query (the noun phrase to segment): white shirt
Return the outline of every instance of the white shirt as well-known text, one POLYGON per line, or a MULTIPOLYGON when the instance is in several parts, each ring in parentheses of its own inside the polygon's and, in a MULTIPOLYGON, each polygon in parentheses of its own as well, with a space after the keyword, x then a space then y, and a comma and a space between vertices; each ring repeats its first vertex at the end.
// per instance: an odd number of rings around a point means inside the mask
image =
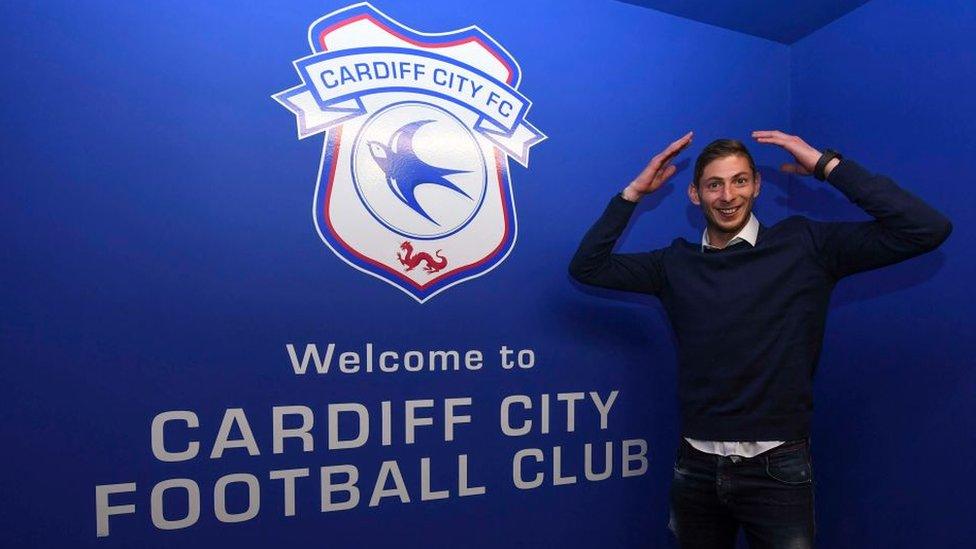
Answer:
MULTIPOLYGON (((786 441, 753 441, 749 442, 729 441, 705 441, 686 438, 684 439, 695 448, 703 452, 725 456, 736 455, 746 457, 752 457, 780 445, 786 441)), ((743 241, 747 242, 751 246, 755 246, 759 229, 759 223, 754 214, 750 213, 750 217, 745 226, 728 242, 727 246, 743 241)), ((707 248, 715 249, 719 248, 710 244, 707 229, 702 234, 702 252, 707 248)))

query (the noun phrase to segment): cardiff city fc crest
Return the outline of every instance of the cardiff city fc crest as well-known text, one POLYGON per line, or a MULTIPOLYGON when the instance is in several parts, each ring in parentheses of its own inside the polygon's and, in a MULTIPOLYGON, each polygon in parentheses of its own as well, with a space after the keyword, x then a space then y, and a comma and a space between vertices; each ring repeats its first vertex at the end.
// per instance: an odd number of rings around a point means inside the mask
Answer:
POLYGON ((271 96, 297 116, 299 139, 325 132, 322 158, 313 203, 313 220, 322 239, 344 262, 401 289, 421 303, 447 288, 485 274, 503 261, 514 245, 517 227, 508 164, 510 158, 527 167, 529 148, 546 137, 524 119, 531 103, 517 91, 522 76, 517 62, 503 47, 476 26, 444 33, 420 33, 401 24, 364 2, 338 10, 311 23, 308 38, 313 54, 293 62, 303 84, 271 96))

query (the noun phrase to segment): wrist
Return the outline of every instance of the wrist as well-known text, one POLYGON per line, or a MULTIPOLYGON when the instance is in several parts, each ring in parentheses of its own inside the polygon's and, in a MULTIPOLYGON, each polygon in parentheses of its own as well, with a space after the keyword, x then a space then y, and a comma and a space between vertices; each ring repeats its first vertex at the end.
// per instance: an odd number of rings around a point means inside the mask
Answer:
POLYGON ((620 193, 622 198, 628 201, 637 203, 644 195, 635 190, 629 185, 620 193))
POLYGON ((831 170, 837 165, 838 165, 842 157, 838 152, 828 148, 821 155, 812 171, 813 176, 820 181, 824 181, 831 170), (828 170, 828 165, 831 169, 828 170))
POLYGON ((824 169, 825 179, 829 176, 833 169, 842 161, 838 158, 832 158, 826 165, 824 169))

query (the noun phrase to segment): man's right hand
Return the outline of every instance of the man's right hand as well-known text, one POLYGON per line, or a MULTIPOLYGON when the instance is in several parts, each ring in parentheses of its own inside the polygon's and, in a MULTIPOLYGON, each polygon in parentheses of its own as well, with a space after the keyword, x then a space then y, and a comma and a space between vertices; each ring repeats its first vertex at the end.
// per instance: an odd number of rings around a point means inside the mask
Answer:
POLYGON ((645 195, 657 190, 675 173, 676 169, 671 163, 675 156, 692 143, 693 131, 691 131, 672 143, 663 151, 654 157, 642 171, 621 193, 622 197, 628 201, 637 202, 645 195))

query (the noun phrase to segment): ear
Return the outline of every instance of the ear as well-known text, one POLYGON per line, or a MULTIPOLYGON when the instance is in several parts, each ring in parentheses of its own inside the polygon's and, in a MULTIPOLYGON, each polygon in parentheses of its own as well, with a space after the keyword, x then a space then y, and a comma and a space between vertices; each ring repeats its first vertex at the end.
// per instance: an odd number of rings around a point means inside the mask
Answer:
POLYGON ((758 196, 760 192, 761 182, 761 177, 760 173, 756 170, 755 177, 755 189, 753 195, 754 198, 758 196))
POLYGON ((701 201, 698 189, 696 185, 692 181, 689 185, 687 189, 687 194, 690 201, 696 206, 700 206, 701 201))

